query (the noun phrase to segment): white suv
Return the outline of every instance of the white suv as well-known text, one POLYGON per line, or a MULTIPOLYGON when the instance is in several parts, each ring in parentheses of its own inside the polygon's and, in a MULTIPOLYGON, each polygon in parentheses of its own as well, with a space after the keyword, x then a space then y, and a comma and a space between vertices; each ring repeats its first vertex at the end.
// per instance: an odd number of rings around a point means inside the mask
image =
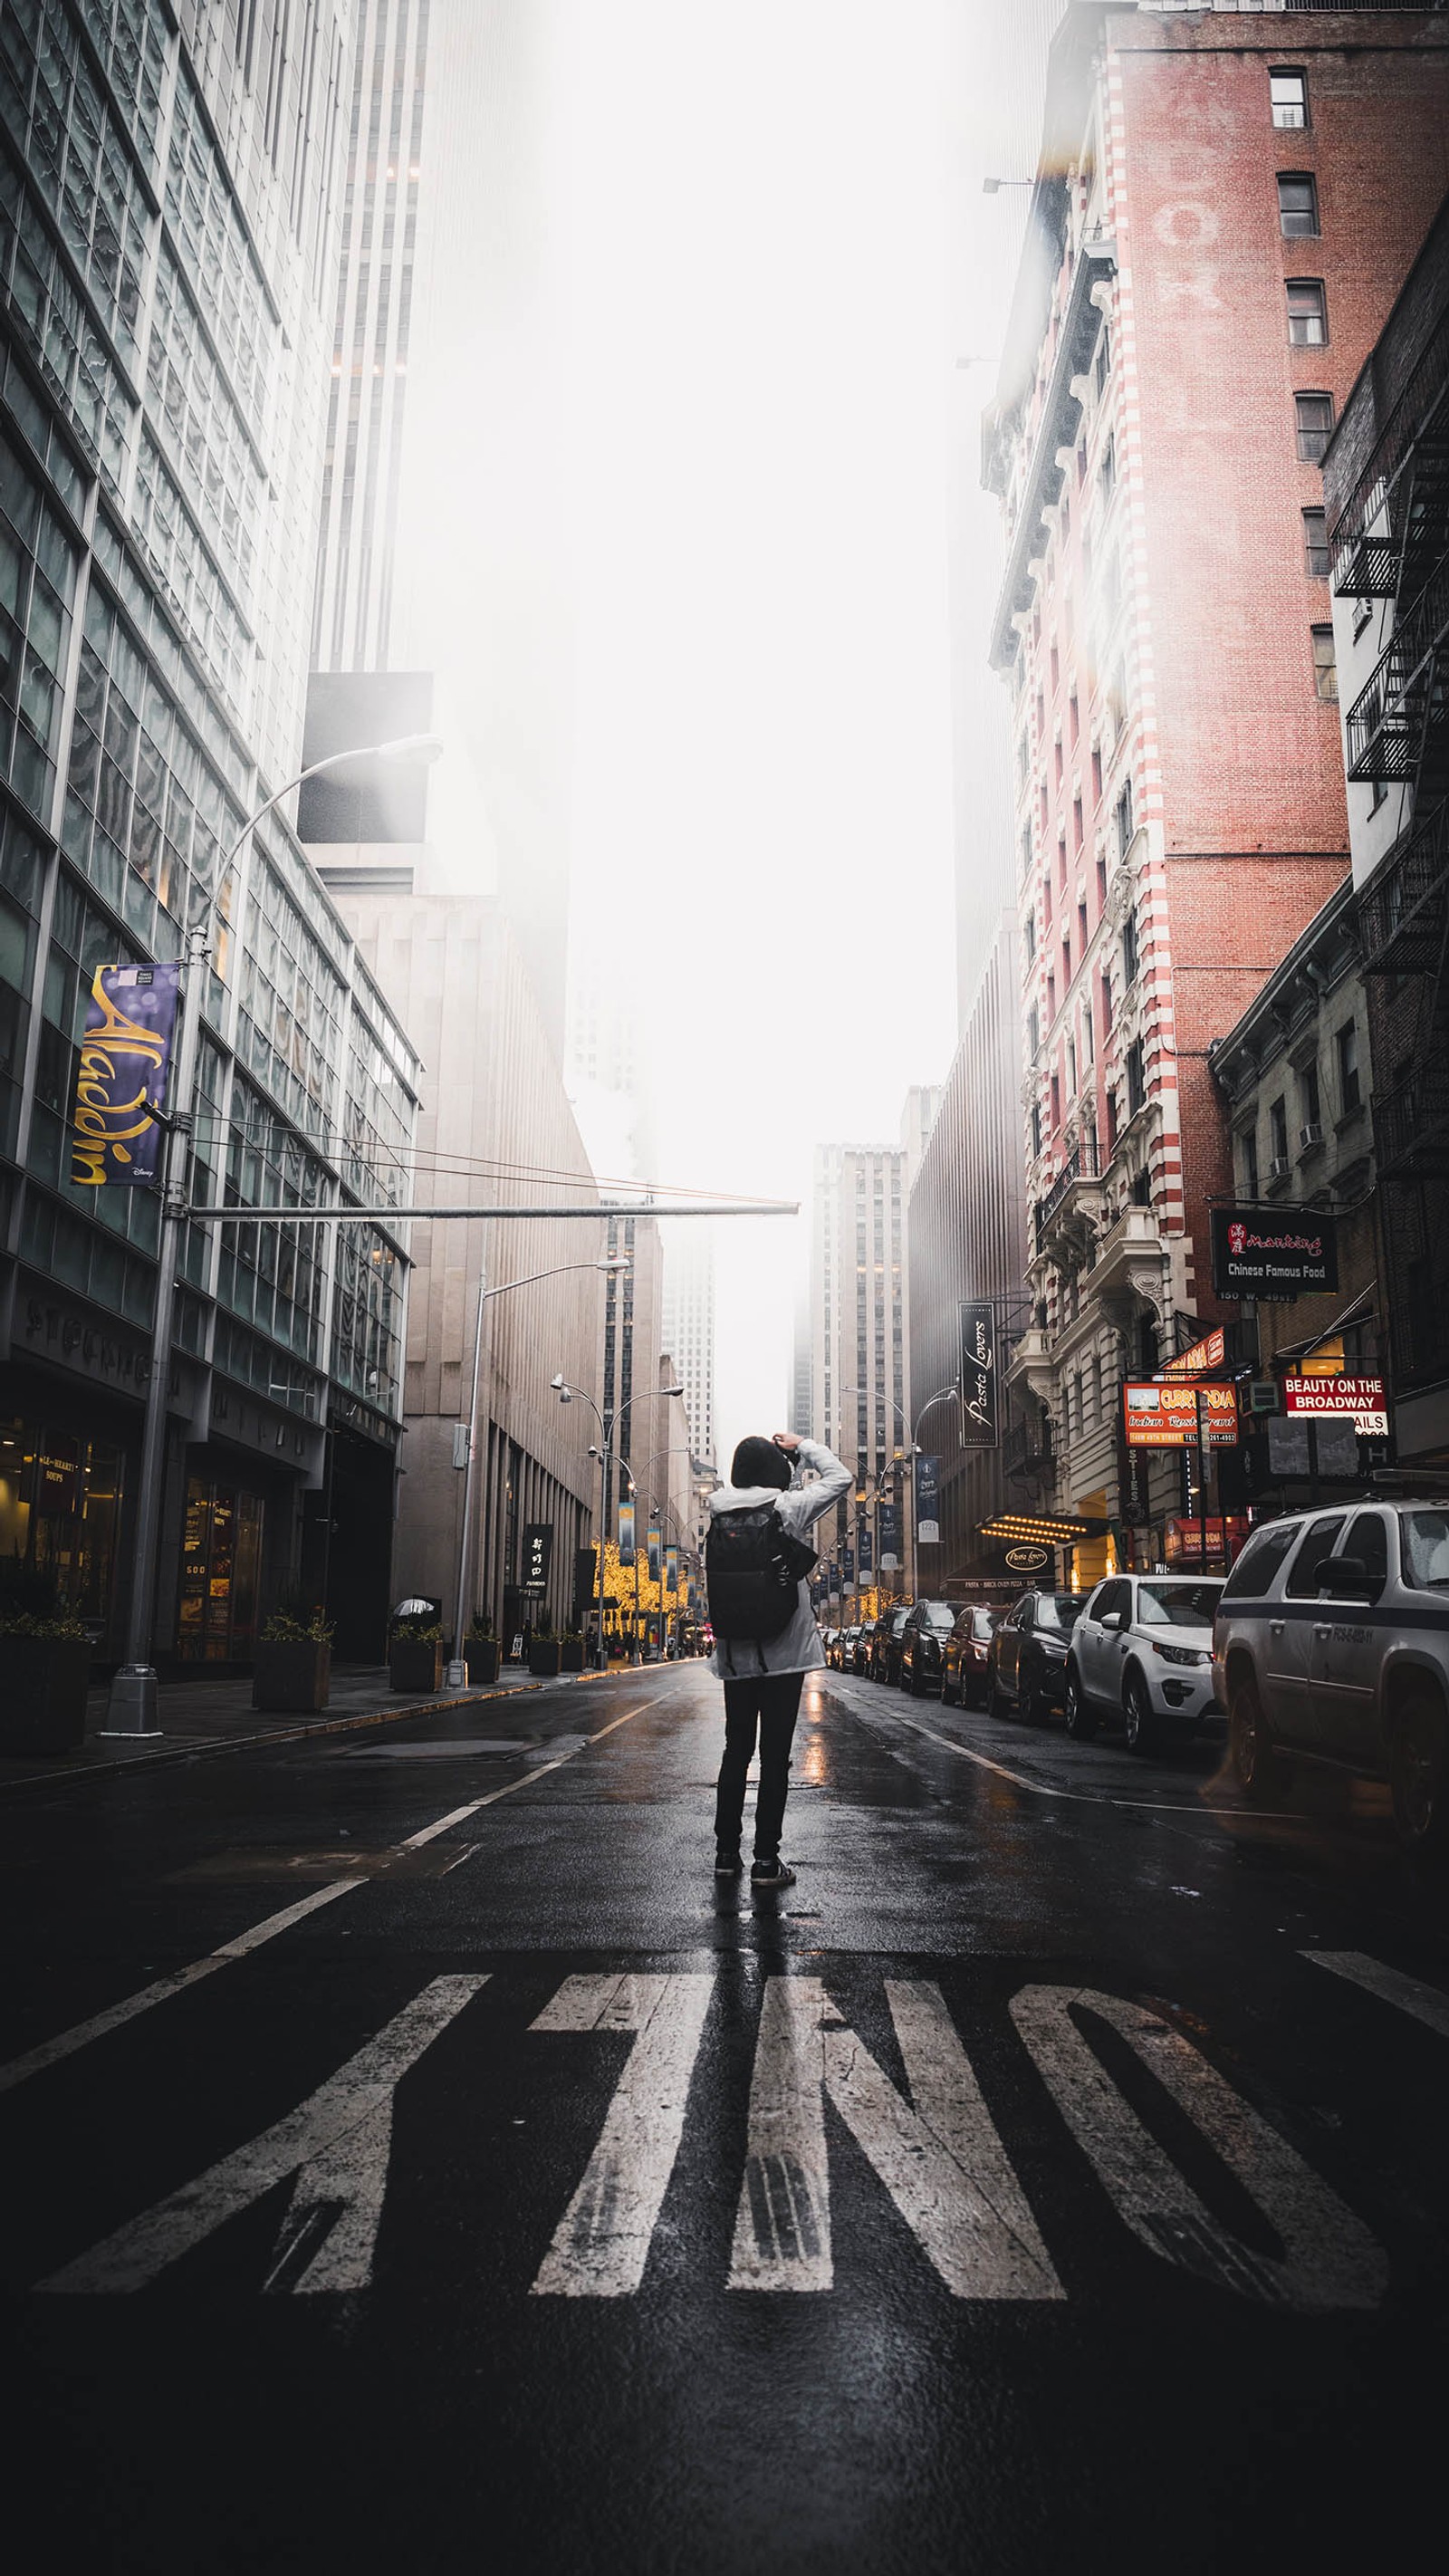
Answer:
POLYGON ((1121 1714, 1129 1750, 1146 1755, 1167 1739, 1182 1740, 1221 1720, 1222 1707, 1214 1692, 1212 1665, 1213 1619, 1223 1585, 1218 1578, 1190 1576, 1112 1576, 1097 1584, 1075 1628, 1065 1682, 1065 1721, 1068 1734, 1081 1741, 1094 1736, 1103 1713, 1121 1714))
POLYGON ((1278 1790, 1286 1761, 1325 1763, 1390 1781, 1396 1826, 1407 1848, 1428 1858, 1449 1857, 1449 1501, 1382 1499, 1287 1516, 1254 1532, 1223 1588, 1214 1630, 1214 1670, 1228 1709, 1233 1761, 1239 1784, 1254 1799, 1278 1790))

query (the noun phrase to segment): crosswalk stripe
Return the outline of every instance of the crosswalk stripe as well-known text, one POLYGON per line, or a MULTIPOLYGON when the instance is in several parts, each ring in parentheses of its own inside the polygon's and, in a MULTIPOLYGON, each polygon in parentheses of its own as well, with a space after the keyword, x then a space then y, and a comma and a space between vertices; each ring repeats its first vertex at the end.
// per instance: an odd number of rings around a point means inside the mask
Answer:
POLYGON ((1136 2003, 1092 1990, 1034 1984, 1014 1996, 1011 2015, 1065 2118, 1127 2225, 1152 2254, 1247 2296, 1302 2311, 1375 2306, 1387 2285, 1387 2260, 1369 2229, 1177 2029, 1136 2003), (1117 2031, 1246 2190, 1284 2247, 1283 2260, 1259 2255, 1228 2234, 1142 2124, 1072 2018, 1073 2008, 1085 2008, 1117 2031))
POLYGON ((1438 1989, 1392 1968, 1359 1951, 1308 1950, 1300 1954, 1307 1960, 1383 1999, 1441 2035, 1449 2038, 1449 1997, 1438 1989))
POLYGON ((386 2183, 395 2085, 488 1979, 480 1974, 436 1978, 362 2049, 292 2113, 38 2284, 40 2290, 64 2293, 119 2293, 137 2291, 222 2224, 290 2175, 296 2176, 267 2284, 295 2291, 353 2291, 369 2285, 386 2183))
POLYGON ((833 2282, 827 2153, 823 2111, 824 2063, 821 2031, 826 2018, 838 2019, 818 1979, 772 1975, 766 1984, 751 2085, 746 2173, 739 2203, 729 2284, 730 2289, 829 2290, 833 2282))
POLYGON ((531 2027, 534 2032, 626 2031, 637 2034, 582 2180, 562 2218, 532 2287, 535 2295, 622 2296, 637 2291, 682 2134, 687 2094, 714 1981, 712 1974, 678 1974, 570 1977, 531 2027))

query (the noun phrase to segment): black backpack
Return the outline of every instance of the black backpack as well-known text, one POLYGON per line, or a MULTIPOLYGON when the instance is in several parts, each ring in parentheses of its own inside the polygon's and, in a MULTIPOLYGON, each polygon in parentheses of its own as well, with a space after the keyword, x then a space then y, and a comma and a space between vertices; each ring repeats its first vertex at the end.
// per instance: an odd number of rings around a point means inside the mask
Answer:
POLYGON ((710 1621, 716 1635, 725 1640, 766 1641, 782 1633, 798 1606, 800 1581, 816 1563, 815 1552, 785 1528, 773 1504, 744 1506, 717 1512, 712 1518, 705 1549, 705 1570, 710 1621))

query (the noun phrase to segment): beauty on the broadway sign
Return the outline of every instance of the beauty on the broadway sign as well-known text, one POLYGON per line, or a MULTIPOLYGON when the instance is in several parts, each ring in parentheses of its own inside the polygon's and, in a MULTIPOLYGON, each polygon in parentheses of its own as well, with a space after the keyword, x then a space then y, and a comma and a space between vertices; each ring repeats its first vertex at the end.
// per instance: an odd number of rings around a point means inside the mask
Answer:
POLYGON ((1357 1375, 1339 1374, 1331 1376, 1286 1376, 1282 1382, 1285 1414, 1313 1419, 1352 1420, 1357 1433, 1367 1437, 1387 1435, 1388 1427, 1386 1384, 1381 1374, 1357 1375))
POLYGON ((1334 1292, 1339 1287, 1335 1219, 1312 1210, 1286 1209, 1280 1214, 1253 1208, 1214 1208, 1211 1212, 1213 1285, 1219 1297, 1289 1303, 1302 1296, 1334 1292))

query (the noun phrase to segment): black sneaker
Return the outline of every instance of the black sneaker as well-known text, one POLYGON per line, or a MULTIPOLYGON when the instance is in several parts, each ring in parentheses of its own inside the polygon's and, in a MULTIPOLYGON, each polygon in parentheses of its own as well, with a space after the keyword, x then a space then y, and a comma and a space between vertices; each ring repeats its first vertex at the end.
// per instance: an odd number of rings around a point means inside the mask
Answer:
POLYGON ((732 1846, 722 1843, 717 1843, 715 1866, 715 1876, 736 1877, 742 1874, 743 1866, 741 1851, 738 1844, 732 1846))
POLYGON ((780 1889, 796 1883, 796 1873, 777 1855, 770 1859, 755 1858, 751 1871, 751 1884, 754 1889, 780 1889))

